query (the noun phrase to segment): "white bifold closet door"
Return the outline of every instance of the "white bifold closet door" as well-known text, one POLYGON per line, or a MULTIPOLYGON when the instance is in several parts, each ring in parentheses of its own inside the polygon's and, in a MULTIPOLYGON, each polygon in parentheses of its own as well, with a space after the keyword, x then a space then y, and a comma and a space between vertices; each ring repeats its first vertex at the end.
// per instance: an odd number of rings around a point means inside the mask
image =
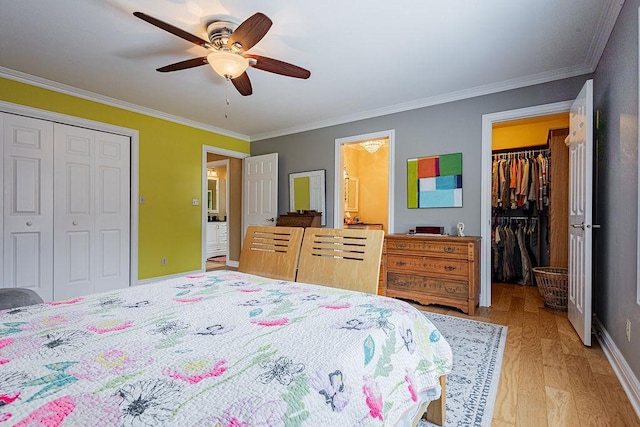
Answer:
POLYGON ((34 290, 46 301, 63 299, 121 288, 129 286, 130 246, 130 141, 128 137, 9 114, 0 113, 3 140, 0 146, 3 150, 2 175, 3 186, 2 205, 2 243, 0 252, 2 287, 20 287, 34 290))
POLYGON ((53 123, 47 121, 0 113, 0 124, 2 128, 3 144, 0 144, 3 149, 2 176, 3 186, 2 205, 3 227, 2 287, 34 289, 44 300, 50 301, 53 297, 53 129, 53 123))
POLYGON ((54 134, 54 278, 54 299, 58 300, 91 293, 117 289, 129 284, 129 270, 130 176, 129 169, 130 141, 127 137, 55 123, 54 134))

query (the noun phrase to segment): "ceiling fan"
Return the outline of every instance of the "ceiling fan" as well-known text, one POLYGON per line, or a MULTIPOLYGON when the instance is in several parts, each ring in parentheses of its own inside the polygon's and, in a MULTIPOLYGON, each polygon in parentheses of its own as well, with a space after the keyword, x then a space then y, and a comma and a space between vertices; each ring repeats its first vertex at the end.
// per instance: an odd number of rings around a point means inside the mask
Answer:
POLYGON ((310 71, 295 65, 268 57, 245 53, 264 37, 272 25, 272 21, 265 15, 259 12, 253 15, 238 25, 226 20, 214 20, 207 24, 208 41, 187 32, 170 24, 141 12, 133 12, 135 16, 157 27, 197 45, 201 46, 211 51, 207 56, 190 59, 165 66, 156 70, 160 72, 168 72, 186 69, 208 64, 220 75, 231 81, 241 95, 247 96, 252 94, 252 86, 246 71, 248 67, 286 76, 304 79, 310 78, 310 71))

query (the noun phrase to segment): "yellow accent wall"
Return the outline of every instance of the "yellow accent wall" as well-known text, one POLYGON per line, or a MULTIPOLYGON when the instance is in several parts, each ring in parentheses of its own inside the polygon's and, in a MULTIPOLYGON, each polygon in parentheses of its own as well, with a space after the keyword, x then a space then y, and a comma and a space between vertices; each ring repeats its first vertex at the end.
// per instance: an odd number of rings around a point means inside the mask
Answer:
POLYGON ((492 150, 514 149, 547 144, 548 131, 551 129, 569 128, 569 113, 556 114, 512 121, 497 123, 493 125, 492 140, 492 150))
POLYGON ((358 151, 358 160, 361 166, 359 169, 359 205, 360 221, 368 223, 382 224, 385 231, 389 230, 388 229, 388 145, 387 144, 372 154, 364 150, 358 151))
POLYGON ((0 78, 0 100, 7 102, 69 115, 137 130, 139 134, 139 194, 145 197, 145 204, 139 205, 138 266, 138 280, 201 269, 202 220, 201 206, 192 206, 192 198, 202 198, 202 145, 209 145, 244 153, 250 153, 249 142, 88 100, 7 79, 0 78), (167 266, 161 266, 161 257, 167 257, 167 266))

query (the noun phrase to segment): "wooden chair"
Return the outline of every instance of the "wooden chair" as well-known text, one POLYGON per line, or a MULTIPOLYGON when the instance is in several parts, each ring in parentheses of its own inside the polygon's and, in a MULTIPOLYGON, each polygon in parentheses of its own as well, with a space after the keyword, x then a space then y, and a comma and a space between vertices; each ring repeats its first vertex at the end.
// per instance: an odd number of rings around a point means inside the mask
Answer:
POLYGON ((240 257, 238 271, 280 280, 295 281, 296 271, 304 229, 296 227, 248 226, 240 257))
POLYGON ((384 231, 380 230, 339 229, 319 228, 306 228, 302 245, 296 281, 377 294, 381 257, 384 235, 384 231))

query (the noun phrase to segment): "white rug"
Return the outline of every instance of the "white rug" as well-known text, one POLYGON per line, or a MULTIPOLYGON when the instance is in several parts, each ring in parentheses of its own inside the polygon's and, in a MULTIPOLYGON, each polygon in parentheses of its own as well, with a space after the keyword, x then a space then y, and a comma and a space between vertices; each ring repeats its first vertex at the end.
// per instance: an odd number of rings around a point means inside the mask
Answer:
MULTIPOLYGON (((452 348, 454 360, 452 373, 447 377, 446 404, 446 426, 490 426, 500 377, 500 372, 506 339, 507 327, 499 325, 425 312, 426 316, 430 319, 448 341, 452 348)), ((418 425, 423 427, 435 425, 422 420, 418 425)))

